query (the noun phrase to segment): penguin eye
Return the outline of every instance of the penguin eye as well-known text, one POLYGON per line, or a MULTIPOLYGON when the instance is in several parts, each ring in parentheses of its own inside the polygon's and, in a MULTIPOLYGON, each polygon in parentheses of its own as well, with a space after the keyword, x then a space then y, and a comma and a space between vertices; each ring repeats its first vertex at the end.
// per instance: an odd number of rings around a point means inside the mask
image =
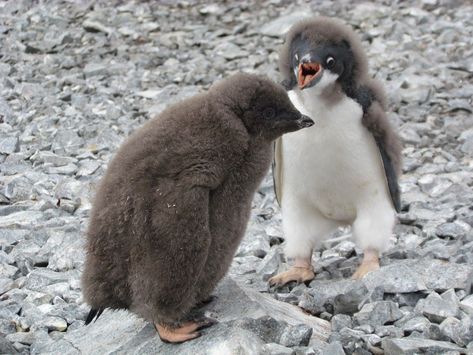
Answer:
POLYGON ((335 60, 332 56, 328 56, 330 57, 327 57, 326 62, 326 67, 329 69, 333 68, 335 64, 335 60))
POLYGON ((263 117, 268 120, 270 120, 274 118, 275 116, 275 111, 272 107, 268 107, 264 109, 263 113, 263 117))

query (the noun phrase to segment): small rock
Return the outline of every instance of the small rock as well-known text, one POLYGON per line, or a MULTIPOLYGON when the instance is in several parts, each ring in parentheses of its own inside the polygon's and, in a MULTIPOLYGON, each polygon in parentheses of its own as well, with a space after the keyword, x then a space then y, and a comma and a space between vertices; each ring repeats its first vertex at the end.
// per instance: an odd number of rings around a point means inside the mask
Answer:
POLYGON ((473 295, 470 295, 466 297, 460 302, 460 308, 471 316, 473 316, 473 295))
POLYGON ((406 322, 402 327, 403 331, 408 333, 409 334, 415 331, 422 333, 426 332, 429 328, 431 324, 429 320, 426 318, 422 316, 418 316, 411 319, 406 322))
POLYGON ((8 278, 4 277, 0 277, 0 295, 1 295, 14 288, 15 286, 15 285, 14 281, 8 278))
POLYGON ((248 56, 248 52, 244 50, 243 50, 238 46, 233 43, 229 42, 225 42, 215 48, 216 52, 216 54, 223 57, 228 60, 232 60, 248 56))
POLYGON ((347 327, 348 328, 352 328, 352 326, 353 326, 351 317, 345 314, 337 314, 333 316, 331 320, 332 332, 338 332, 343 328, 347 327))
POLYGON ((260 265, 257 270, 257 273, 261 276, 264 281, 266 281, 277 273, 282 263, 282 255, 278 248, 273 248, 265 257, 262 261, 260 265))
POLYGON ((419 301, 415 309, 416 312, 419 313, 424 314, 427 318, 433 322, 439 323, 443 321, 446 317, 455 317, 458 313, 458 304, 452 303, 444 299, 434 291, 424 299, 419 301))
POLYGON ((326 347, 322 350, 321 355, 345 355, 345 352, 342 345, 339 341, 335 341, 333 342, 332 342, 326 347))
POLYGON ((87 19, 83 21, 83 26, 86 31, 93 32, 102 32, 108 34, 113 33, 112 29, 111 29, 99 22, 93 20, 87 19))
POLYGON ((57 317, 48 317, 42 321, 42 324, 46 327, 47 327, 49 331, 57 331, 62 332, 66 330, 67 328, 67 323, 64 319, 57 317))
POLYGON ((17 343, 16 342, 27 345, 30 345, 34 342, 35 338, 35 334, 32 332, 19 332, 15 333, 6 335, 6 339, 13 343, 17 343))
POLYGON ((358 306, 364 299, 368 293, 368 289, 366 287, 363 283, 355 283, 353 287, 346 291, 344 294, 338 295, 334 298, 333 307, 334 305, 334 314, 342 313, 347 314, 352 314, 358 311, 358 306))
POLYGON ((279 341, 279 343, 283 345, 288 347, 301 346, 307 346, 311 337, 312 333, 312 328, 303 324, 299 324, 301 325, 291 326, 287 327, 283 332, 279 341))
POLYGON ((19 149, 19 141, 18 137, 0 137, 0 154, 11 154, 18 151, 19 149))
POLYGON ((402 312, 399 309, 398 305, 393 302, 387 301, 380 301, 371 303, 364 305, 362 309, 357 313, 354 314, 354 320, 359 324, 368 324, 374 327, 385 324, 389 322, 393 322, 399 319, 403 316, 402 312))

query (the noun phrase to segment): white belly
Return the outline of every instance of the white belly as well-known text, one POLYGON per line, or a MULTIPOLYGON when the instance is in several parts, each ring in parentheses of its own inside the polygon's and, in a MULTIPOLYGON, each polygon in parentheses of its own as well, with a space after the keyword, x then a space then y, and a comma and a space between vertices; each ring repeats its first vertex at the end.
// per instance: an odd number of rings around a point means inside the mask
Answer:
POLYGON ((372 135, 361 123, 362 113, 362 107, 347 96, 334 105, 330 106, 323 102, 315 102, 312 96, 311 106, 302 104, 301 97, 291 90, 289 97, 298 110, 314 119, 315 125, 309 128, 292 133, 283 136, 282 146, 283 158, 283 186, 285 199, 289 196, 304 201, 314 208, 318 209, 327 218, 349 222, 354 221, 360 208, 374 208, 378 205, 386 206, 390 201, 385 175, 379 150, 372 135))

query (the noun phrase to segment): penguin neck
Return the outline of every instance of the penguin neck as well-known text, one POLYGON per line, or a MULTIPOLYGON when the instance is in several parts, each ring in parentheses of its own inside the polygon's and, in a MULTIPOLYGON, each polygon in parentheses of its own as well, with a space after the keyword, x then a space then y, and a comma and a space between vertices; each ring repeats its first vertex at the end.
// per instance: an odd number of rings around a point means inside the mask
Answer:
POLYGON ((300 112, 309 116, 314 120, 318 120, 325 115, 323 113, 330 110, 335 106, 341 102, 347 97, 338 83, 334 83, 328 86, 327 86, 322 89, 316 86, 307 89, 301 90, 297 88, 288 92, 288 94, 291 100, 299 110, 304 109, 300 112))

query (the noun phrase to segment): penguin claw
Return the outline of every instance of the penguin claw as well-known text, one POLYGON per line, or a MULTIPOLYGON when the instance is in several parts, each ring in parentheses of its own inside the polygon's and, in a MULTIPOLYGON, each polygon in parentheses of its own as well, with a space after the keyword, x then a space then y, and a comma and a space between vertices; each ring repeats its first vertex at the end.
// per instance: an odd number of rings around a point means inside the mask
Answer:
POLYGON ((363 262, 358 268, 352 276, 352 279, 358 280, 362 279, 365 275, 372 271, 378 270, 380 268, 379 261, 377 260, 371 260, 369 261, 363 262))
POLYGON ((195 331, 196 329, 193 324, 186 324, 178 328, 173 328, 163 325, 158 324, 154 324, 156 330, 161 341, 165 343, 172 343, 177 344, 197 338, 201 336, 201 334, 195 331))
POLYGON ((197 303, 196 307, 199 308, 200 308, 209 304, 218 298, 218 297, 214 295, 210 295, 209 297, 197 303))
POLYGON ((199 325, 197 329, 198 330, 200 330, 208 328, 218 323, 220 323, 216 319, 208 317, 202 317, 200 318, 195 320, 198 325, 199 325))
POLYGON ((312 268, 313 267, 296 267, 292 266, 289 270, 274 276, 268 280, 269 285, 279 287, 277 286, 282 286, 292 281, 297 281, 295 282, 300 283, 312 280, 316 276, 312 268))

